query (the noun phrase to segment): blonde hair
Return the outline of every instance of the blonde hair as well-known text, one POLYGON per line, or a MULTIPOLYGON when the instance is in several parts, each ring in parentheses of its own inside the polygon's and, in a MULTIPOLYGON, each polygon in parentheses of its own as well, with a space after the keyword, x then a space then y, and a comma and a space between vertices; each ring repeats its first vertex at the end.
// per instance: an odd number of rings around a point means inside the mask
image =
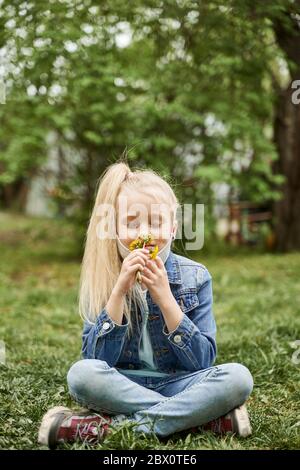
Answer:
MULTIPOLYGON (((114 208, 116 214, 118 197, 121 191, 134 189, 155 198, 161 202, 162 196, 175 212, 174 217, 175 219, 177 209, 180 205, 174 191, 166 180, 154 171, 147 169, 137 169, 133 172, 125 161, 119 161, 109 166, 98 179, 98 188, 94 206, 90 219, 86 235, 84 254, 81 268, 79 292, 79 313, 83 320, 93 323, 107 303, 121 271, 122 261, 118 251, 116 237, 102 239, 97 236, 97 226, 101 217, 96 213, 101 204, 114 208), (155 194, 154 187, 161 188, 159 195, 155 194)), ((135 307, 134 310, 137 315, 137 305, 142 301, 140 289, 136 285, 127 293, 124 308, 124 313, 129 325, 129 331, 132 331, 131 309, 133 301, 135 307)), ((108 217, 109 233, 116 234, 116 220, 112 210, 108 217)))

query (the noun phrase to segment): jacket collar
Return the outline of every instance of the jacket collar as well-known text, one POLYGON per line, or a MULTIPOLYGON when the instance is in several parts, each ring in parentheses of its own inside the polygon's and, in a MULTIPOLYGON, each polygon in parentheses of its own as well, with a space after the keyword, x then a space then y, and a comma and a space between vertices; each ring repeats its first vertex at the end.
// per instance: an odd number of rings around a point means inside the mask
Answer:
POLYGON ((165 263, 165 268, 167 272, 168 278, 170 283, 177 284, 182 284, 181 272, 180 269, 179 262, 176 256, 176 254, 171 251, 165 263))

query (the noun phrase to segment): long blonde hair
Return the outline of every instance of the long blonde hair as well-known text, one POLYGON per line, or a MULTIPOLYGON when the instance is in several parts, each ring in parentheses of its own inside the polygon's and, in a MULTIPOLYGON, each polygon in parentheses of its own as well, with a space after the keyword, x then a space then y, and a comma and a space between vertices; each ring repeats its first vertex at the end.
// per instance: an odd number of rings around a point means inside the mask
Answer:
MULTIPOLYGON (((157 199, 161 202, 161 198, 155 194, 154 187, 161 188, 159 194, 163 194, 166 201, 175 212, 180 205, 174 191, 169 184, 166 176, 162 177, 153 170, 145 169, 137 169, 132 171, 127 163, 122 160, 107 167, 98 180, 98 188, 94 206, 90 219, 86 235, 84 254, 81 268, 79 292, 79 313, 83 320, 88 322, 93 323, 107 303, 121 271, 122 261, 118 251, 116 237, 100 239, 97 235, 97 226, 101 218, 97 212, 100 206, 113 207, 116 214, 119 193, 125 189, 134 189, 157 199)), ((135 307, 134 310, 137 314, 137 306, 141 301, 141 292, 136 283, 133 288, 127 293, 124 308, 124 313, 129 325, 129 331, 132 331, 131 309, 133 301, 135 307)), ((109 229, 116 235, 116 219, 113 212, 107 216, 109 229)))

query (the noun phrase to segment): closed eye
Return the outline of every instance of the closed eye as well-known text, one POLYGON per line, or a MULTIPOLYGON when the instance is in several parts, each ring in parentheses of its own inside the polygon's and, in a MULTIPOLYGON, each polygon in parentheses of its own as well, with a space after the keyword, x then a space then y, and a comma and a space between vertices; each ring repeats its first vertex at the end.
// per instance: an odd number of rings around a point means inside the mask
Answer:
MULTIPOLYGON (((126 220, 126 224, 128 228, 135 228, 139 226, 140 225, 140 221, 139 217, 131 215, 132 216, 127 216, 126 220)), ((158 215, 151 217, 151 221, 150 226, 153 227, 160 227, 162 224, 162 217, 161 215, 157 216, 158 215)))
POLYGON ((128 221, 127 226, 129 228, 134 228, 138 227, 140 223, 139 220, 135 219, 136 220, 128 221))
POLYGON ((162 220, 154 220, 156 221, 152 221, 151 224, 152 227, 156 227, 160 226, 162 222, 160 221, 162 220))

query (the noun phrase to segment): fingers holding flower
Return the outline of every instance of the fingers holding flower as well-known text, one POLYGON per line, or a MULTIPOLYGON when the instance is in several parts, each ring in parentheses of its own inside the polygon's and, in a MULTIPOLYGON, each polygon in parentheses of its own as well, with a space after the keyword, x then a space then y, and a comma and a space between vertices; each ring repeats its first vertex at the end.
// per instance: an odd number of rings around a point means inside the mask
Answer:
POLYGON ((166 300, 166 296, 169 296, 171 293, 169 282, 166 269, 163 262, 159 256, 154 259, 147 260, 146 265, 142 272, 142 281, 146 286, 149 290, 150 294, 152 298, 158 305, 162 302, 166 300))

